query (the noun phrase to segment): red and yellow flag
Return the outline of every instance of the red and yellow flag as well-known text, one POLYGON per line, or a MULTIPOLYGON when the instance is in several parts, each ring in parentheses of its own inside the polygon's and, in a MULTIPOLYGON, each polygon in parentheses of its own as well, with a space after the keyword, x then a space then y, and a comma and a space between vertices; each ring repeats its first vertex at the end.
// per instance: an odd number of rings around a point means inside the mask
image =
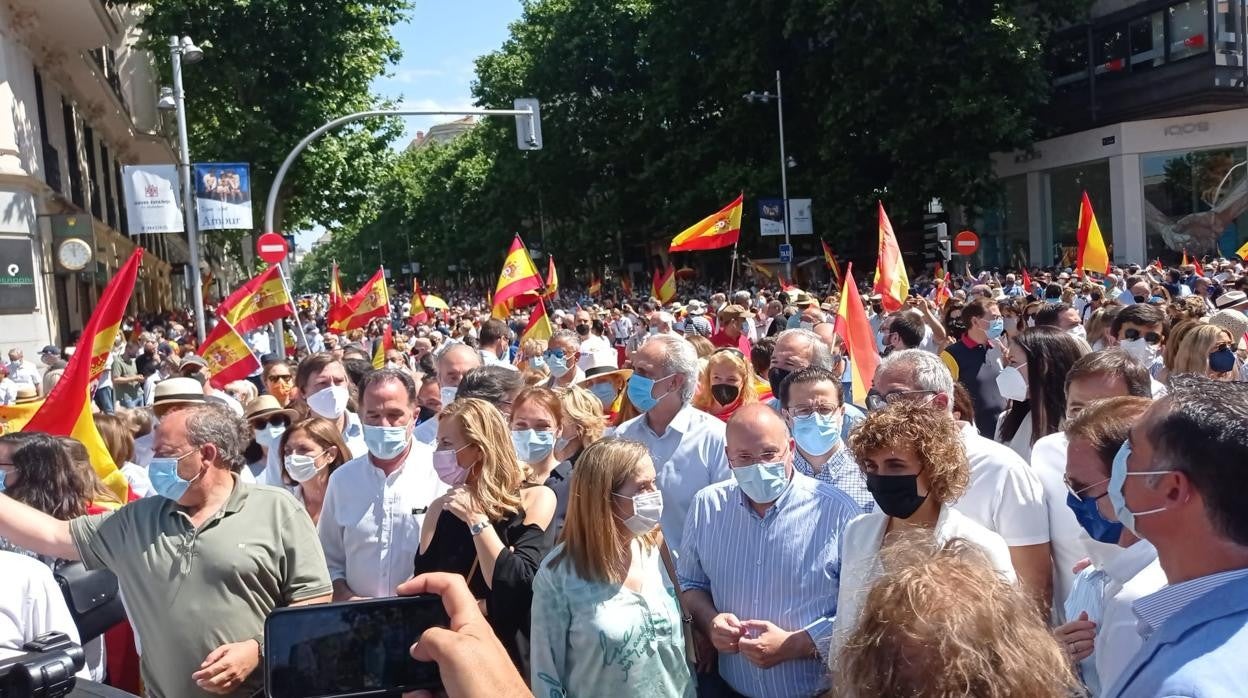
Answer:
POLYGON ((821 244, 826 264, 831 271, 837 284, 841 283, 841 272, 835 256, 827 243, 821 240, 821 244))
POLYGON ((893 228, 881 202, 878 202, 878 256, 873 291, 881 295, 883 308, 890 313, 900 309, 905 302, 909 292, 908 278, 903 259, 893 228))
POLYGON ((630 272, 622 272, 620 276, 620 284, 626 298, 631 298, 633 294, 633 283, 630 272))
POLYGON ((351 312, 350 316, 345 320, 345 330, 363 328, 374 318, 388 318, 390 313, 390 305, 388 292, 383 269, 379 268, 377 272, 370 279, 348 302, 351 312))
POLYGON ((428 319, 428 313, 424 301, 424 297, 418 280, 414 276, 413 281, 413 290, 409 315, 409 322, 412 324, 418 324, 424 322, 428 319))
POLYGON ((327 313, 327 324, 331 332, 345 332, 345 325, 351 314, 351 310, 348 304, 348 299, 343 290, 338 266, 335 261, 332 267, 331 274, 331 283, 329 296, 329 307, 327 313))
POLYGON ((791 282, 781 273, 779 276, 779 284, 782 291, 787 293, 792 291, 799 290, 797 286, 791 282))
POLYGON ((851 262, 845 272, 845 280, 842 286, 835 330, 845 343, 851 363, 852 387, 852 404, 865 406, 867 394, 873 384, 874 376, 880 362, 873 331, 867 316, 857 287, 853 280, 851 262))
POLYGON ((64 373, 44 401, 43 405, 25 425, 22 431, 42 431, 53 435, 70 436, 86 445, 94 470, 108 488, 124 501, 128 500, 129 486, 110 454, 94 423, 90 395, 91 385, 112 361, 112 349, 133 290, 136 286, 143 248, 137 248, 130 258, 116 273, 101 294, 98 302, 82 333, 64 373))
POLYGON ((1034 291, 1032 280, 1027 269, 1024 267, 1021 272, 1021 279, 1024 289, 1024 294, 1029 295, 1034 291))
POLYGON ((29 402, 0 406, 0 435, 22 431, 25 426, 44 403, 43 398, 29 402))
POLYGON ((671 242, 668 252, 677 252, 717 249, 737 244, 740 232, 743 203, 743 194, 731 203, 678 234, 671 242))
POLYGON ((374 350, 372 358, 372 364, 374 369, 381 369, 385 367, 386 353, 390 350, 395 348, 393 337, 393 332, 391 322, 386 322, 383 326, 382 334, 374 350))
POLYGON ((602 283, 600 278, 596 275, 591 275, 591 279, 588 288, 588 294, 591 296, 598 296, 601 292, 602 283))
POLYGON ((210 377, 209 383, 219 390, 232 381, 245 379, 260 367, 260 363, 244 340, 223 316, 206 336, 199 352, 205 362, 210 377))
POLYGON ((749 265, 755 272, 768 279, 773 281, 776 277, 776 274, 769 268, 767 266, 753 260, 746 258, 749 265))
POLYGON ((520 341, 523 342, 530 339, 549 339, 555 332, 554 328, 550 326, 550 318, 546 316, 546 304, 539 300, 533 308, 533 313, 529 315, 529 324, 524 326, 524 331, 520 333, 520 341))
POLYGON ((661 303, 667 303, 674 299, 676 295, 675 268, 669 264, 666 268, 655 270, 652 282, 652 295, 661 303))
POLYGON ((514 238, 500 274, 492 302, 492 316, 499 319, 507 318, 512 308, 519 307, 519 303, 529 303, 529 298, 520 298, 526 294, 532 294, 532 300, 539 300, 543 283, 527 250, 518 233, 514 238))
POLYGON ((281 318, 288 317, 292 314, 291 301, 280 273, 280 268, 275 264, 233 292, 218 307, 218 313, 221 319, 227 320, 238 333, 246 332, 271 323, 281 318))
POLYGON ((1086 270, 1100 274, 1108 273, 1110 265, 1107 249, 1086 191, 1082 195, 1077 236, 1078 245, 1076 267, 1076 272, 1080 277, 1086 270))
POLYGON ((558 290, 558 279, 555 262, 552 254, 548 258, 548 270, 546 284, 546 293, 544 298, 549 299, 554 297, 558 290))

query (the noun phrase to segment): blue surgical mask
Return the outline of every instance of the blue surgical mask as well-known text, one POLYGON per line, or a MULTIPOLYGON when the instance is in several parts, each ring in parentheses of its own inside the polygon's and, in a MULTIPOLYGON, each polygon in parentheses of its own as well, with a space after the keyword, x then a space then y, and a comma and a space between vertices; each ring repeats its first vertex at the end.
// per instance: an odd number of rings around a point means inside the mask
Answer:
POLYGON ((613 383, 609 381, 604 380, 589 386, 589 391, 598 398, 605 408, 610 408, 618 397, 618 393, 613 383))
POLYGON ((768 504, 779 498, 789 484, 784 461, 778 461, 769 463, 756 463, 748 466, 736 467, 731 468, 732 473, 742 491, 751 501, 761 504, 768 504))
POLYGON ((1208 361, 1210 370, 1217 373, 1224 373, 1233 370, 1235 366, 1236 355, 1230 348, 1224 348, 1210 353, 1208 361))
POLYGON ((544 357, 538 355, 529 359, 529 366, 534 370, 541 370, 547 367, 544 357))
POLYGON ((804 453, 814 456, 821 456, 831 451, 841 440, 841 420, 834 414, 824 415, 817 412, 803 417, 797 417, 793 418, 792 435, 798 446, 804 453))
POLYGON ((1124 528, 1122 523, 1105 519, 1098 509, 1096 498, 1080 498, 1068 492, 1066 503, 1069 508, 1074 512, 1076 520, 1092 539, 1106 544, 1117 544, 1124 528))
POLYGON ((6 482, 7 480, 7 472, 0 472, 0 493, 2 493, 6 490, 7 486, 6 482))
POLYGON ((1165 507, 1139 512, 1132 512, 1127 506, 1123 492, 1123 486, 1128 476, 1150 475, 1161 474, 1169 471, 1149 471, 1127 472, 1127 461, 1131 453, 1130 442, 1123 443, 1112 464, 1110 481, 1108 487, 1108 495, 1113 506, 1117 518, 1125 527, 1137 536, 1141 537, 1135 525, 1135 517, 1157 513, 1165 510, 1165 507))
POLYGON ((363 438, 369 452, 374 458, 381 460, 388 460, 398 457, 407 447, 409 438, 408 427, 404 426, 397 426, 391 427, 381 426, 363 425, 363 438))
POLYGON ((661 398, 652 397, 653 388, 657 381, 635 373, 628 379, 627 392, 630 402, 642 413, 648 412, 655 407, 661 398))
POLYGON ((551 375, 557 378, 561 378, 568 373, 570 369, 567 363, 566 357, 556 357, 552 356, 547 358, 546 363, 551 375))
POLYGON ((511 431, 511 436, 518 458, 523 462, 531 464, 543 461, 553 450, 556 438, 553 431, 541 431, 529 429, 511 431))
POLYGON ((1004 322, 1002 318, 997 318, 991 322, 986 330, 986 334, 989 339, 998 339, 1004 332, 1004 322))
POLYGON ((184 496, 190 485, 202 475, 202 471, 190 480, 183 479, 176 470, 179 462, 195 451, 191 451, 178 457, 158 457, 151 460, 148 471, 149 477, 154 490, 161 496, 176 502, 184 496))

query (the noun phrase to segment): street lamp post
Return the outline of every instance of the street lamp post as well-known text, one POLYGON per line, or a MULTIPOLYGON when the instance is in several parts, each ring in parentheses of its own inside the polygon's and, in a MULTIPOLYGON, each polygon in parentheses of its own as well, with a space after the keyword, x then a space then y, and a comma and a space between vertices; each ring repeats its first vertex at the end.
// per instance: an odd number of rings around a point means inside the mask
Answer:
MULTIPOLYGON (((776 90, 774 95, 768 91, 761 92, 752 91, 743 96, 747 102, 753 103, 758 102, 766 104, 774 100, 777 106, 780 165, 782 196, 784 240, 791 251, 790 230, 789 201, 787 190, 787 169, 790 165, 785 149, 783 106, 781 80, 781 72, 776 70, 776 90)), ((791 256, 789 261, 785 263, 786 275, 789 279, 793 280, 791 256)))
POLYGON ((193 185, 191 170, 182 69, 183 61, 190 65, 202 59, 203 53, 188 36, 181 37, 174 36, 169 39, 172 68, 173 89, 172 94, 177 121, 179 154, 179 170, 181 175, 184 215, 190 258, 192 294, 195 318, 196 331, 199 342, 203 342, 205 335, 205 320, 200 263, 200 249, 196 215, 194 208, 193 185))

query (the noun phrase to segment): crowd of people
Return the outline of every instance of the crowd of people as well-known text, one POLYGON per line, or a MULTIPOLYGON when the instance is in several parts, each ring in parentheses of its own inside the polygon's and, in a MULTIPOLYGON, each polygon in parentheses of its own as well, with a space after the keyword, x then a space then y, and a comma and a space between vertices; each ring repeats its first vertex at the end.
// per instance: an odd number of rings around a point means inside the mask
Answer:
MULTIPOLYGON (((263 620, 273 608, 431 592, 441 595, 452 624, 413 638, 412 657, 439 663, 450 696, 1117 696, 1248 696, 1248 677, 1236 663, 1248 646, 1248 274, 1239 261, 1215 261, 1201 269, 1126 266, 1094 279, 1060 270, 924 277, 904 300, 862 292, 880 361, 864 399, 854 402, 852 361, 836 317, 840 299, 791 288, 695 292, 666 305, 645 297, 552 301, 549 338, 525 337, 528 308, 495 319, 483 300, 453 299, 450 310, 411 317, 404 300, 367 327, 336 334, 325 324, 323 298, 307 298, 298 320, 308 341, 290 357, 264 328, 247 336, 263 367, 248 379, 214 388, 185 318, 129 318, 106 376, 95 384, 96 425, 131 488, 128 502, 103 487, 82 446, 70 438, 23 432, 0 435, 0 608, 40 611, 0 614, 0 653, 50 628, 64 630, 89 648, 83 675, 150 696, 252 695, 263 688, 263 620), (49 576, 72 564, 117 575, 125 617, 105 634, 80 634, 49 576), (380 346, 383 322, 392 324, 394 347, 380 346)), ((14 348, 0 390, 23 400, 46 395, 68 357, 48 346, 35 367, 14 348)))

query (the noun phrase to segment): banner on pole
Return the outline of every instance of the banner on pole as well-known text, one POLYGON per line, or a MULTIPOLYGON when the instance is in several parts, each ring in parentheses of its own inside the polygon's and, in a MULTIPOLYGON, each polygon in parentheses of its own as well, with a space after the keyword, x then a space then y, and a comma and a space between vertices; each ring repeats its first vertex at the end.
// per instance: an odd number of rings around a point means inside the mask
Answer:
POLYGON ((193 165, 193 174, 197 222, 201 230, 253 229, 252 195, 248 163, 200 163, 193 165))
POLYGON ((129 235, 161 233, 178 233, 184 231, 184 221, 179 201, 179 180, 176 165, 141 165, 123 167, 123 186, 129 235))
POLYGON ((813 235, 812 204, 812 199, 789 199, 790 236, 813 235))
POLYGON ((759 199, 758 201, 761 236, 784 236, 784 214, 783 199, 759 199))

